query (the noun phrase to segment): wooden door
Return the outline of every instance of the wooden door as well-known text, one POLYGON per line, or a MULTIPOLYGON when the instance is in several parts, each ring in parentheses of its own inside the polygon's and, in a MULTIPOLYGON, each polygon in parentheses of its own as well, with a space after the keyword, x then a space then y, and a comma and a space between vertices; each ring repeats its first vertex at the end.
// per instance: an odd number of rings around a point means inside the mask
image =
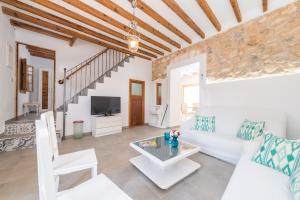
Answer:
POLYGON ((130 79, 129 82, 129 127, 137 125, 143 125, 144 123, 144 105, 145 87, 145 83, 144 81, 134 80, 130 79))
POLYGON ((161 100, 162 102, 161 97, 161 90, 162 84, 160 83, 156 83, 156 105, 161 105, 161 100))
POLYGON ((42 71, 42 109, 48 109, 48 100, 49 96, 48 92, 49 82, 49 72, 47 71, 42 71))
POLYGON ((27 73, 28 75, 27 69, 28 71, 27 60, 25 59, 20 59, 20 91, 24 93, 27 92, 27 80, 28 76, 27 73))

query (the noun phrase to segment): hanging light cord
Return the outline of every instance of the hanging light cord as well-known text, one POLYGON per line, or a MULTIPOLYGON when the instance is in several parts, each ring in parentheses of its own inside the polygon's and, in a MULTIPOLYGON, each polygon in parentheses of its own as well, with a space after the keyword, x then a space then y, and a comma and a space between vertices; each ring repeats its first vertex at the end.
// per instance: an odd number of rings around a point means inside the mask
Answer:
POLYGON ((132 0, 131 3, 133 10, 133 19, 131 23, 132 29, 136 30, 137 28, 136 22, 135 19, 135 10, 137 5, 137 1, 136 0, 132 0))

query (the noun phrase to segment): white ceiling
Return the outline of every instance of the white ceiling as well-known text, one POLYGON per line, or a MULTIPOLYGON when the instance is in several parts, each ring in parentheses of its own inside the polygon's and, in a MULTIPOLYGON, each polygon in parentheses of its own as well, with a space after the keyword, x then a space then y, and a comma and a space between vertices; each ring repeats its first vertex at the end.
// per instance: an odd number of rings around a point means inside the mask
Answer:
MULTIPOLYGON (((197 42, 202 40, 200 36, 197 34, 187 25, 169 8, 160 0, 144 0, 144 2, 166 19, 182 32, 192 39, 193 43, 197 42)), ((218 33, 196 2, 196 0, 175 0, 181 7, 194 21, 205 33, 207 38, 218 33)), ((232 27, 238 25, 234 13, 230 4, 230 0, 207 0, 207 2, 218 19, 222 27, 222 32, 227 30, 232 27)), ((262 8, 262 0, 237 0, 241 11, 242 19, 242 23, 259 16, 263 15, 262 8)), ((189 45, 189 44, 170 31, 137 8, 136 12, 136 16, 157 29, 175 41, 180 43, 183 48, 189 45)), ((53 2, 84 16, 89 18, 121 33, 125 34, 127 33, 107 23, 60 0, 50 0, 53 2)), ((93 0, 81 0, 84 2, 123 23, 129 25, 129 21, 98 3, 93 0)), ((77 21, 32 2, 28 0, 21 0, 22 2, 41 9, 74 22, 99 32, 101 31, 77 21)), ((296 1, 297 0, 269 0, 269 7, 268 12, 296 1)), ((178 49, 152 34, 140 28, 139 29, 140 32, 171 48, 173 52, 178 49)), ((128 0, 111 0, 128 11, 132 11, 130 3, 128 0)), ((144 42, 150 46, 159 49, 151 44, 144 42)), ((109 36, 118 40, 120 40, 110 35, 109 36)), ((165 56, 169 53, 165 52, 165 56)), ((107 35, 109 34, 103 33, 103 34, 107 35)))

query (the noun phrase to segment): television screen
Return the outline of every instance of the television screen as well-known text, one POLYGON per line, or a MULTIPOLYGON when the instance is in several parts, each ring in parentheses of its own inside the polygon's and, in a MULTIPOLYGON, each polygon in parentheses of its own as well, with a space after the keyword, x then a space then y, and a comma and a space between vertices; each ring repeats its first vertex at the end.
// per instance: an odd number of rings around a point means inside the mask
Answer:
POLYGON ((121 111, 120 101, 120 97, 116 97, 98 96, 91 96, 91 115, 110 115, 118 113, 122 112, 121 111))

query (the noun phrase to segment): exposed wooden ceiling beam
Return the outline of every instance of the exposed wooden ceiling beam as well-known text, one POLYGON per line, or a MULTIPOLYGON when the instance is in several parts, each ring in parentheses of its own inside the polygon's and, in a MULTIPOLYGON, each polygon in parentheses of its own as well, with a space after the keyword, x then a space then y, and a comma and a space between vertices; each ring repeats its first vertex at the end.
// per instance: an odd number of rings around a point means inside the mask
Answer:
POLYGON ((182 32, 179 30, 173 25, 164 18, 141 0, 138 0, 137 3, 137 7, 152 18, 159 23, 168 29, 181 38, 190 44, 192 43, 192 40, 182 32))
POLYGON ((242 20, 240 9, 238 4, 237 0, 230 0, 231 5, 233 9, 235 16, 238 22, 241 22, 242 20))
POLYGON ((50 31, 43 29, 39 27, 34 26, 18 21, 11 19, 10 22, 13 26, 18 27, 34 32, 46 35, 57 39, 64 40, 69 42, 73 39, 70 37, 66 36, 50 31))
MULTIPOLYGON (((122 30, 128 32, 132 29, 116 20, 110 17, 98 10, 97 10, 90 6, 78 0, 63 0, 66 2, 75 7, 96 17, 122 30)), ((161 44, 144 35, 140 33, 139 32, 141 39, 142 39, 149 42, 150 41, 157 43, 158 46, 162 45, 161 44)), ((151 57, 153 57, 152 55, 151 57)), ((156 55, 155 57, 157 57, 156 55)))
POLYGON ((268 0, 262 0, 263 13, 264 11, 265 13, 268 9, 268 0))
MULTIPOLYGON (((173 40, 169 37, 159 31, 152 26, 144 22, 144 21, 137 17, 135 17, 135 21, 137 22, 138 26, 158 37, 172 45, 178 48, 181 48, 181 45, 177 42, 173 40)), ((129 12, 124 9, 120 6, 110 0, 97 0, 95 1, 101 4, 107 8, 113 11, 126 19, 130 21, 133 19, 133 15, 129 12)))
POLYGON ((199 5, 208 18, 214 26, 215 27, 217 31, 221 31, 221 26, 218 20, 213 12, 207 3, 206 0, 197 0, 198 5, 199 5))
MULTIPOLYGON (((0 0, 1 1, 5 3, 15 7, 26 11, 36 15, 47 19, 63 25, 85 33, 91 36, 96 37, 102 40, 107 41, 122 47, 127 48, 129 48, 127 44, 118 40, 114 39, 102 34, 77 24, 64 19, 51 14, 26 4, 18 1, 8 0, 0 0)), ((158 54, 163 55, 163 52, 157 50, 153 48, 151 50, 158 54)), ((137 51, 140 53, 147 52, 140 49, 137 51)))
MULTIPOLYGON (((90 18, 85 17, 67 9, 63 7, 48 0, 30 0, 41 5, 47 8, 67 16, 86 24, 105 32, 118 38, 123 40, 127 40, 127 37, 121 33, 120 33, 101 24, 89 19, 90 18)), ((148 42, 165 50, 170 52, 172 50, 171 49, 164 45, 154 41, 155 40, 150 40, 146 42, 148 42)), ((143 48, 150 50, 150 47, 152 50, 152 48, 145 44, 141 42, 140 41, 140 46, 143 48)))
POLYGON ((163 0, 164 3, 177 15, 192 29, 200 36, 203 38, 205 38, 205 34, 197 25, 186 13, 176 2, 175 0, 163 0))
POLYGON ((152 59, 148 57, 140 54, 130 52, 130 51, 107 43, 80 33, 63 27, 57 25, 49 22, 44 21, 35 17, 33 17, 15 10, 2 6, 2 12, 7 15, 18 18, 37 25, 65 34, 70 35, 77 38, 93 43, 109 48, 114 49, 121 52, 135 56, 136 56, 140 57, 144 59, 150 60, 152 59))

